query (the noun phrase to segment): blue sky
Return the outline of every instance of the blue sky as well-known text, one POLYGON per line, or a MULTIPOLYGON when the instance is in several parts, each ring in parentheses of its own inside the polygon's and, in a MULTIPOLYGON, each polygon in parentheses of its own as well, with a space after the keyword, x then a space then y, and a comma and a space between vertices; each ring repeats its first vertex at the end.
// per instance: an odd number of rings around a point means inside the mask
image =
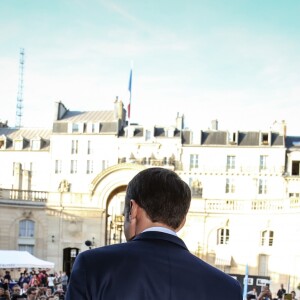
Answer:
POLYGON ((128 84, 131 61, 133 61, 132 106, 131 121, 143 124, 174 125, 177 112, 184 114, 187 127, 205 129, 210 128, 212 119, 218 119, 220 130, 268 130, 275 120, 286 120, 288 134, 300 135, 299 117, 300 77, 300 2, 296 0, 283 1, 275 0, 196 0, 185 1, 95 0, 53 0, 49 1, 33 0, 0 0, 0 119, 9 121, 9 125, 14 126, 15 120, 18 83, 19 52, 21 47, 25 49, 23 126, 51 126, 54 102, 61 101, 71 110, 93 110, 112 109, 114 98, 118 95, 127 107, 129 97, 128 84))

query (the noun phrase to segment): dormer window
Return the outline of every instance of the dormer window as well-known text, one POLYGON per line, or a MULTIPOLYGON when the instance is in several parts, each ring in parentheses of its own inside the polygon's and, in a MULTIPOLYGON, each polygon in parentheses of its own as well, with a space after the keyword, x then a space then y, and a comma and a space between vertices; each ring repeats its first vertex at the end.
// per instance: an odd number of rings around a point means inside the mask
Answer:
POLYGON ((238 138, 238 133, 236 132, 228 132, 228 143, 233 145, 236 144, 237 144, 238 138))
POLYGON ((268 137, 270 137, 269 133, 261 132, 260 137, 260 141, 261 145, 269 145, 270 143, 270 138, 268 137))
POLYGON ((40 150, 41 148, 41 139, 35 139, 31 141, 31 150, 40 150))
POLYGON ((24 140, 22 139, 17 139, 19 140, 15 140, 14 143, 14 149, 17 150, 22 150, 24 145, 24 140))
POLYGON ((0 138, 0 150, 2 150, 6 149, 9 145, 10 139, 9 139, 4 135, 3 134, 0 138))
POLYGON ((100 124, 98 123, 87 123, 86 130, 89 133, 99 133, 100 124))
POLYGON ((73 123, 72 126, 72 133, 76 133, 79 132, 79 124, 77 123, 73 123))
POLYGON ((167 137, 174 137, 174 128, 170 128, 168 129, 167 130, 167 137))
POLYGON ((146 141, 151 139, 151 131, 150 130, 146 130, 145 133, 145 135, 146 141))

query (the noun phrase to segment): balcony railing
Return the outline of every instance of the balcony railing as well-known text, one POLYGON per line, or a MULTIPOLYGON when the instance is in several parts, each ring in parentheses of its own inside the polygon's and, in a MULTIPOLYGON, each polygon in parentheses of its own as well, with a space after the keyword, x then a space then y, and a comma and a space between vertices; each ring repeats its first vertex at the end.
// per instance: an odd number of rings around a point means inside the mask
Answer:
POLYGON ((44 191, 32 191, 28 190, 8 189, 0 189, 0 199, 17 200, 22 200, 36 202, 47 202, 48 196, 48 192, 44 191))
POLYGON ((241 200, 231 199, 228 200, 224 199, 202 199, 193 203, 192 201, 191 211, 195 212, 200 211, 206 213, 259 213, 279 213, 300 212, 300 198, 287 198, 285 199, 239 199, 241 200))
MULTIPOLYGON (((208 199, 202 198, 202 188, 193 191, 192 195, 193 199, 190 212, 213 213, 264 213, 287 213, 291 212, 296 213, 300 212, 300 197, 293 197, 281 199, 208 199)), ((93 199, 89 193, 57 193, 49 193, 45 191, 33 191, 10 189, 0 189, 0 200, 12 201, 12 205, 16 203, 13 201, 27 201, 33 203, 47 203, 48 206, 52 206, 77 207, 93 209, 95 208, 99 209, 98 203, 97 199, 93 199)))

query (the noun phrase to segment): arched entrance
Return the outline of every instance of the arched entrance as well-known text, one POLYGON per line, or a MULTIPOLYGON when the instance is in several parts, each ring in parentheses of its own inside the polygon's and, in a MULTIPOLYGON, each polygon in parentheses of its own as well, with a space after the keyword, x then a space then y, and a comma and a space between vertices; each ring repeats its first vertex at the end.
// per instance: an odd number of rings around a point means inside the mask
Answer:
POLYGON ((136 164, 125 163, 123 164, 119 164, 106 169, 95 177, 90 186, 90 190, 92 198, 99 203, 99 206, 104 212, 100 231, 102 232, 100 239, 104 245, 119 243, 125 241, 123 230, 125 194, 128 182, 140 171, 145 169, 145 166, 136 164))
POLYGON ((108 245, 113 244, 120 243, 125 241, 123 230, 124 214, 124 209, 126 186, 122 185, 112 191, 107 200, 106 209, 106 217, 105 244, 108 245))

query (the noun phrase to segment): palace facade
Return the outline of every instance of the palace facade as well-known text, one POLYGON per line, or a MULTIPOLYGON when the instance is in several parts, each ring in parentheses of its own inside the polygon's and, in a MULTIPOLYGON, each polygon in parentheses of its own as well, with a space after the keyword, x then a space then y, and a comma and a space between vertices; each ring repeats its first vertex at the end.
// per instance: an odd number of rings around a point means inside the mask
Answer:
POLYGON ((186 225, 179 233, 191 251, 205 261, 230 274, 245 274, 246 265, 250 275, 270 278, 274 293, 282 282, 290 290, 296 290, 300 280, 300 157, 300 137, 287 136, 285 122, 277 124, 277 128, 267 131, 239 131, 231 132, 219 130, 217 120, 212 123, 211 129, 195 131, 184 128, 184 117, 178 114, 172 126, 144 126, 136 124, 128 124, 122 101, 116 99, 112 111, 69 111, 62 102, 55 103, 55 117, 52 129, 9 128, 1 122, 0 131, 0 249, 11 250, 26 250, 38 257, 55 263, 57 271, 64 270, 69 273, 77 254, 90 248, 124 241, 123 230, 123 217, 124 197, 127 184, 134 175, 145 168, 158 166, 174 170, 190 185, 193 197, 186 225))

